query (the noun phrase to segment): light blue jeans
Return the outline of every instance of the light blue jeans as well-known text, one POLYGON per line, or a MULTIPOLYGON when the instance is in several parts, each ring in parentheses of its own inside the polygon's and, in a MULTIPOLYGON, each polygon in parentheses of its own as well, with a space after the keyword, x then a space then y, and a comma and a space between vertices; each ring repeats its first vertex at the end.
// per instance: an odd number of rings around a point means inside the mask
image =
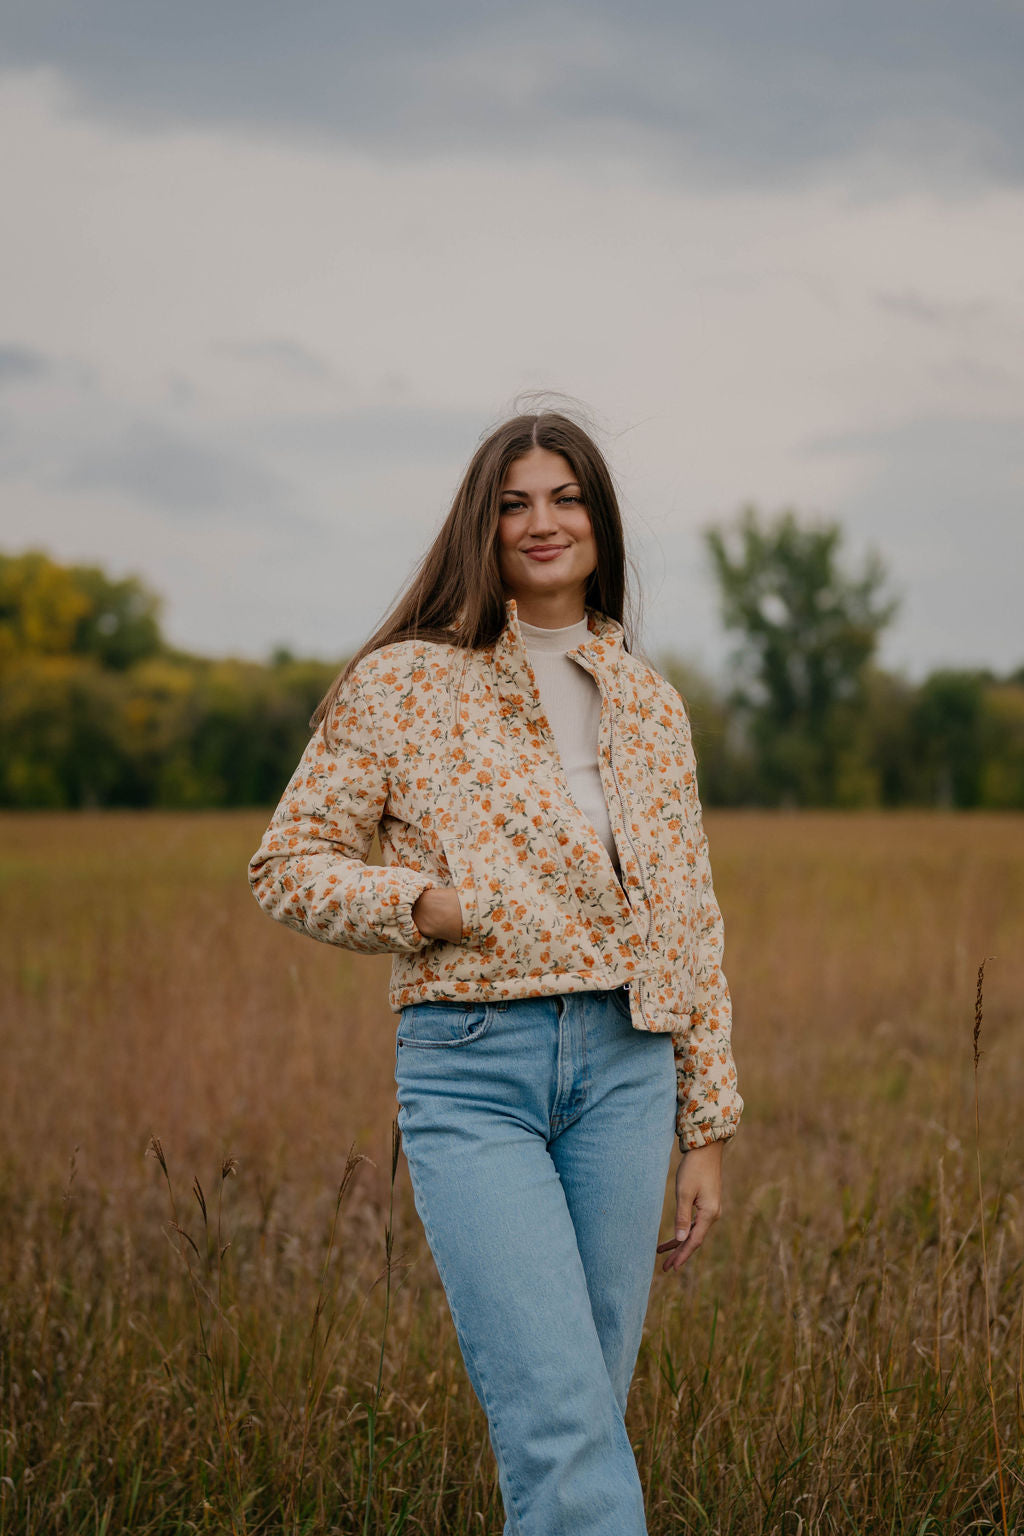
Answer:
POLYGON ((673 1136, 676 1089, 671 1036, 636 1032, 629 1023, 627 994, 601 991, 492 1003, 423 1003, 402 1010, 396 1054, 400 1125, 416 1203, 447 1297, 467 1370, 488 1420, 506 1512, 505 1536, 645 1536, 641 1485, 623 1417, 648 1299, 673 1136))

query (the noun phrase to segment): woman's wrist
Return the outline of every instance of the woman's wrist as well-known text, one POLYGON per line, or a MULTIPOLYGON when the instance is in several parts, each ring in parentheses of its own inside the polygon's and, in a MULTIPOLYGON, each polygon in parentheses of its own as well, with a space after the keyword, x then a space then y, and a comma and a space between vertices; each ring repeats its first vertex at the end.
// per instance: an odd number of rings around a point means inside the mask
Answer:
POLYGON ((461 905, 457 894, 451 886, 433 886, 425 888, 412 907, 412 919, 419 932, 428 938, 435 938, 454 943, 461 942, 463 934, 463 921, 461 905))

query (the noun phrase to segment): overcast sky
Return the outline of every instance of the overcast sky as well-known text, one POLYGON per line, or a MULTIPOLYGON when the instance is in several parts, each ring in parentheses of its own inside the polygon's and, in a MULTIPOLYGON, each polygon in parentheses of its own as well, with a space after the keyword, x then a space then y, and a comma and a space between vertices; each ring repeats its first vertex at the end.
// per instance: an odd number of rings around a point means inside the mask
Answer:
POLYGON ((699 531, 751 502, 841 521, 852 566, 877 547, 903 600, 882 659, 916 677, 941 664, 1018 667, 1024 660, 1024 0, 738 0, 490 6, 459 0, 367 6, 203 0, 0 0, 0 550, 43 547, 56 557, 138 574, 165 596, 165 631, 190 650, 263 657, 276 645, 333 657, 355 647, 385 609, 431 537, 477 438, 527 389, 562 391, 589 407, 618 478, 646 597, 646 644, 719 670, 728 652, 699 531))

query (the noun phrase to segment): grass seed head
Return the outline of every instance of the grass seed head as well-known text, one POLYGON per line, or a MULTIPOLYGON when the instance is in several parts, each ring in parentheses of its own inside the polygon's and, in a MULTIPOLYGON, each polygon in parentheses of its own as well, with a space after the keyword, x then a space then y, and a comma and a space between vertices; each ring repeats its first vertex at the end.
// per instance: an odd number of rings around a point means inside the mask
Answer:
POLYGON ((973 1045, 973 1062, 976 1071, 980 1060, 980 1036, 983 1020, 983 989, 985 968, 988 960, 995 957, 986 957, 980 964, 978 969, 972 1041, 973 1045))

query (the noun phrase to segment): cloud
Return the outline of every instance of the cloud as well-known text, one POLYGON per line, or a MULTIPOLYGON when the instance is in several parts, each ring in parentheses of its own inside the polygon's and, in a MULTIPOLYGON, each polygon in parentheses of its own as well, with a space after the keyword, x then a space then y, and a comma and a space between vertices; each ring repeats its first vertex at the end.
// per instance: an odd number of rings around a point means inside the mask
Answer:
POLYGON ((14 344, 0 344, 0 388, 10 385, 16 385, 41 378, 50 372, 50 360, 42 353, 34 349, 14 344))
POLYGON ((252 425, 253 436, 268 448, 297 460, 332 461, 347 471, 372 466, 451 466, 467 459, 487 424, 480 413, 416 405, 386 405, 344 411, 299 413, 258 419, 252 425))
MULTIPOLYGON (((11 401, 0 417, 0 482, 47 489, 52 494, 92 500, 105 493, 174 521, 211 521, 319 531, 336 516, 337 496, 357 482, 363 498, 368 484, 386 485, 389 476, 419 474, 444 484, 451 481, 488 424, 481 413, 405 401, 403 379, 384 377, 380 386, 396 398, 366 405, 298 406, 285 393, 277 409, 255 405, 228 413, 188 379, 172 378, 164 402, 154 397, 144 414, 73 358, 52 365, 41 352, 0 347, 0 381, 43 378, 44 393, 11 401)), ((259 338, 225 347, 231 357, 321 381, 335 376, 327 361, 303 345, 280 336, 269 343, 259 338)), ((378 505, 374 515, 377 527, 392 527, 395 508, 378 505)))
POLYGON ((266 0, 179 0, 98 0, 86 8, 68 0, 21 7, 0 20, 0 44, 15 69, 56 69, 87 108, 149 129, 184 124, 229 124, 246 131, 338 138, 376 153, 410 158, 441 153, 636 155, 677 173, 768 180, 812 173, 834 160, 866 156, 880 176, 914 170, 953 179, 975 172, 1017 180, 1024 172, 1024 93, 1019 88, 1019 61, 1024 51, 1024 10, 1003 0, 902 0, 862 0, 856 7, 837 0, 720 0, 714 5, 640 0, 626 14, 609 0, 571 0, 556 8, 526 0, 509 16, 464 0, 361 6, 278 6, 266 0))
POLYGON ((890 313, 922 325, 942 329, 959 328, 986 316, 987 308, 983 301, 953 302, 938 300, 911 289, 898 292, 878 293, 877 300, 879 307, 890 313))
MULTIPOLYGON (((126 427, 115 439, 73 456, 60 476, 65 489, 84 492, 115 491, 159 511, 185 517, 218 517, 245 522, 277 518, 288 506, 286 486, 274 472, 262 466, 256 457, 243 458, 222 447, 201 441, 153 421, 139 420, 126 427)), ((297 513, 290 507, 289 516, 293 522, 297 513)))
POLYGON ((228 356, 265 367, 275 374, 289 376, 310 383, 329 383, 336 377, 329 361, 321 354, 292 338, 280 336, 274 336, 223 342, 216 349, 228 356))

